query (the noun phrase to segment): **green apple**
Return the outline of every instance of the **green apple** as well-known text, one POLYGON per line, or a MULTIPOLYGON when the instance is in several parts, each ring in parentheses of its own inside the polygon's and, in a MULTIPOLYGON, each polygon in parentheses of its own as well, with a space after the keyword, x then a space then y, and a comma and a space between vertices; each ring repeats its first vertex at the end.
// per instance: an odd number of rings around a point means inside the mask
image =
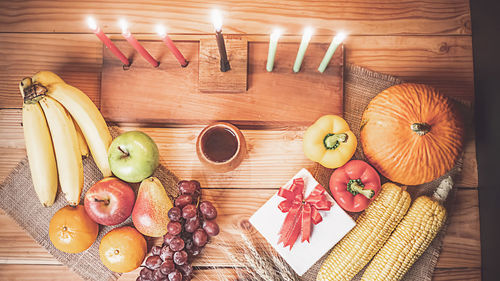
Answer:
POLYGON ((108 158, 111 170, 115 176, 127 182, 133 183, 140 182, 152 175, 159 164, 159 154, 157 144, 146 134, 139 131, 131 131, 122 134, 112 141, 108 151, 108 158))

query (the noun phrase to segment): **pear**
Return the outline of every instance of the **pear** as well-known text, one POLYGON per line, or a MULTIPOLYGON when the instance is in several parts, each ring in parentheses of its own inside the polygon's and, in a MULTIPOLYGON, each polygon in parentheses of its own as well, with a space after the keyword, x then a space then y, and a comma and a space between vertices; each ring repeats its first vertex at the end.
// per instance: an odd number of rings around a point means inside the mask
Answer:
POLYGON ((152 237, 161 237, 167 233, 167 224, 169 223, 168 212, 173 206, 172 202, 166 192, 160 181, 155 177, 150 177, 143 180, 140 185, 137 197, 137 199, 132 212, 132 221, 137 230, 144 235, 152 237))

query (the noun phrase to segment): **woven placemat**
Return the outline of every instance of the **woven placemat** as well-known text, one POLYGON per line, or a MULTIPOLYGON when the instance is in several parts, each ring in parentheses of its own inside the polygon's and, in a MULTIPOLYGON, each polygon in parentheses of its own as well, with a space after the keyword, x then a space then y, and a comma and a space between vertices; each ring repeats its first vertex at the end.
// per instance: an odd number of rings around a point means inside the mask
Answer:
MULTIPOLYGON (((112 272, 102 265, 99 258, 98 247, 100 239, 114 227, 101 226, 97 240, 89 249, 79 254, 65 254, 54 248, 48 237, 48 227, 50 219, 55 212, 67 204, 60 192, 52 208, 43 208, 34 191, 27 159, 23 159, 0 186, 0 207, 9 215, 28 233, 33 237, 35 241, 45 248, 59 261, 81 276, 85 280, 116 280, 121 275, 112 272)), ((362 113, 370 100, 381 91, 402 81, 390 76, 370 71, 357 66, 347 65, 345 71, 344 116, 353 131, 359 136, 359 126, 362 113)), ((443 230, 406 276, 403 280, 430 280, 439 255, 445 230, 443 230)), ((101 179, 102 175, 91 158, 83 160, 84 170, 84 187, 82 195, 96 182, 101 179)), ((175 187, 178 180, 175 175, 163 166, 159 166, 154 175, 160 179, 171 196, 175 196, 177 191, 175 187)), ((440 181, 437 180, 423 187, 409 188, 413 198, 420 194, 432 192, 440 181)), ((303 276, 302 280, 313 281, 316 277, 323 258, 317 263, 303 276)), ((319 182, 326 186, 331 171, 325 169, 314 172, 319 182)), ((363 158, 362 152, 359 145, 355 157, 359 159, 363 158)), ((451 175, 456 175, 459 171, 458 167, 451 171, 451 175)), ((118 128, 112 128, 112 134, 116 136, 118 128)), ((130 218, 121 225, 131 225, 130 218)), ((137 184, 132 186, 137 191, 137 184)), ((360 280, 358 275, 354 280, 360 280)))
MULTIPOLYGON (((70 254, 64 253, 56 249, 50 241, 48 233, 50 219, 57 210, 68 204, 59 190, 53 207, 44 208, 39 201, 33 186, 27 158, 24 158, 14 169, 6 179, 0 186, 0 207, 20 225, 25 231, 31 235, 36 242, 42 246, 60 262, 65 265, 80 276, 85 280, 105 281, 108 280, 117 280, 120 275, 109 270, 101 263, 98 250, 101 238, 112 229, 119 226, 128 225, 132 225, 132 220, 130 218, 118 226, 100 226, 99 230, 99 234, 96 241, 88 250, 78 254, 70 254)), ((102 175, 92 158, 90 157, 83 160, 84 174, 84 185, 80 204, 83 204, 83 197, 85 193, 93 184, 102 179, 102 175)), ((177 177, 162 165, 153 173, 163 184, 169 195, 174 197, 178 195, 176 185, 178 181, 177 177)), ((111 127, 111 132, 114 137, 120 133, 117 127, 111 127)), ((137 192, 139 184, 131 184, 135 192, 137 192)))
MULTIPOLYGON (((404 82, 392 76, 379 73, 354 65, 347 65, 345 69, 344 82, 344 117, 350 126, 350 128, 359 140, 360 138, 360 126, 362 115, 366 107, 372 98, 385 89, 391 86, 404 82)), ((443 239, 446 232, 446 224, 428 248, 416 262, 403 278, 406 281, 431 281, 434 269, 441 251, 443 239)), ((459 175, 462 165, 461 159, 453 169, 443 176, 429 183, 417 186, 412 186, 407 189, 413 200, 419 196, 432 194, 444 178, 451 176, 454 180, 459 175)), ((313 173, 320 184, 326 187, 329 186, 329 178, 331 174, 331 170, 326 169, 316 166, 313 173)), ((300 279, 304 281, 314 281, 323 262, 329 252, 304 274, 300 279)), ((359 159, 365 159, 360 145, 358 145, 354 158, 359 159)), ((454 191, 445 205, 449 210, 449 206, 454 201, 454 191)), ((351 280, 356 281, 361 280, 363 269, 351 280)), ((382 182, 386 182, 386 179, 382 178, 382 182)))

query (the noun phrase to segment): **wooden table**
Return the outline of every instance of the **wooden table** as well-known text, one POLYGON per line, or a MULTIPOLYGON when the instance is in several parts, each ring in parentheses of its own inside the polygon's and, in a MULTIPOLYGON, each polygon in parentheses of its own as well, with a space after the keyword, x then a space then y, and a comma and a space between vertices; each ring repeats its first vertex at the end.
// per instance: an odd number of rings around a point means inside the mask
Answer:
MULTIPOLYGON (((346 61, 377 71, 397 76, 405 80, 431 84, 441 89, 446 95, 458 99, 471 106, 474 101, 472 48, 469 0, 404 1, 389 0, 382 3, 373 0, 303 1, 265 0, 251 1, 227 0, 218 2, 217 6, 227 12, 223 30, 227 33, 247 34, 250 41, 265 41, 272 27, 276 25, 286 27, 285 40, 298 41, 303 27, 309 24, 317 29, 312 41, 329 42, 334 31, 345 30, 350 34, 346 42, 346 61)), ((97 18, 106 32, 119 36, 116 20, 123 15, 131 22, 131 29, 141 38, 153 38, 153 25, 163 20, 167 23, 174 39, 202 37, 213 32, 208 13, 217 1, 142 1, 140 5, 127 0, 119 1, 0 1, 0 125, 0 180, 4 179, 10 171, 26 154, 21 124, 21 100, 17 86, 21 78, 32 75, 39 70, 51 70, 57 72, 68 82, 80 88, 99 105, 100 73, 102 61, 102 48, 100 43, 88 29, 84 20, 90 13, 97 18)), ((214 174, 202 168, 196 157, 194 143, 203 125, 164 126, 140 124, 140 129, 151 135, 158 144, 161 151, 161 162, 182 178, 201 180, 206 197, 216 202, 221 214, 219 221, 223 230, 219 239, 236 240, 232 234, 245 225, 250 215, 270 197, 272 193, 301 167, 313 167, 301 152, 301 129, 246 127, 243 131, 249 143, 249 156, 238 170, 225 174, 214 174)), ((474 136, 470 135, 466 144, 464 170, 458 184, 456 202, 440 258, 434 276, 434 280, 480 280, 481 266, 476 157, 474 136)), ((76 275, 60 264, 26 234, 16 223, 0 210, 0 280, 58 280, 79 279, 76 275)), ((217 272, 208 264, 220 267, 219 271, 233 280, 234 274, 226 268, 230 263, 216 248, 208 246, 203 258, 198 259, 198 280, 214 280, 217 272)), ((135 280, 136 271, 122 276, 122 280, 135 280)), ((139 124, 121 124, 126 129, 138 128, 139 124)))

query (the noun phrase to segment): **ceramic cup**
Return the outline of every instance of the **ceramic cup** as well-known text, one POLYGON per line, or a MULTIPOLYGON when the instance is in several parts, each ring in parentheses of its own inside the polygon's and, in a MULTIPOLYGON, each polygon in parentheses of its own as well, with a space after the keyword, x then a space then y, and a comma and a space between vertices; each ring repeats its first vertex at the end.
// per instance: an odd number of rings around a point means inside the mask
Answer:
POLYGON ((244 137, 240 130, 231 124, 223 122, 217 122, 205 127, 199 135, 197 140, 196 147, 198 158, 205 166, 217 172, 227 172, 233 170, 238 167, 246 155, 247 151, 246 146, 246 142, 244 137))

